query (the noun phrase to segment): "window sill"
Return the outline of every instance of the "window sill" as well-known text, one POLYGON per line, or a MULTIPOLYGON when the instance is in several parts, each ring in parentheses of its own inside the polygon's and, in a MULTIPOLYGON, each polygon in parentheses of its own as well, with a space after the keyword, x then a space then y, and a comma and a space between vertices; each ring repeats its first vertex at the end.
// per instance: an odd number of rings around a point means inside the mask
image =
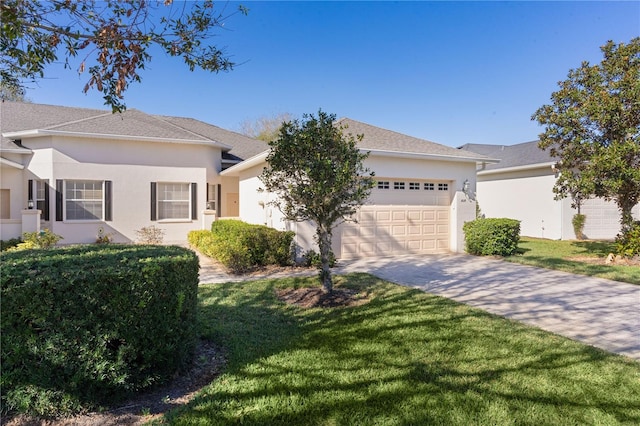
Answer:
POLYGON ((190 223, 194 222, 193 220, 189 219, 161 219, 156 222, 164 224, 165 223, 190 223))

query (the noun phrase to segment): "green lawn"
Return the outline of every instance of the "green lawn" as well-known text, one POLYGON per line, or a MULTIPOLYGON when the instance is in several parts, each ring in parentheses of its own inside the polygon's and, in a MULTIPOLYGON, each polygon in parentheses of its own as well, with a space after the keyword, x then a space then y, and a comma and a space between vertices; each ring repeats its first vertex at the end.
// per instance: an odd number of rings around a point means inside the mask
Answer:
POLYGON ((357 307, 328 309, 303 309, 282 303, 275 298, 274 289, 314 285, 316 278, 296 278, 201 286, 199 322, 203 336, 227 348, 229 361, 225 373, 203 389, 189 405, 167 414, 161 422, 179 425, 225 425, 229 424, 280 425, 525 425, 640 424, 640 363, 618 356, 439 297, 386 282, 366 274, 352 274, 335 280, 338 284, 368 294, 371 302, 357 307))
POLYGON ((566 241, 525 238, 520 241, 518 253, 513 256, 505 258, 507 261, 551 269, 560 270, 577 274, 593 276, 640 285, 640 266, 632 266, 593 264, 570 259, 578 256, 583 257, 594 257, 605 258, 610 253, 615 252, 615 246, 614 242, 594 241, 566 241))

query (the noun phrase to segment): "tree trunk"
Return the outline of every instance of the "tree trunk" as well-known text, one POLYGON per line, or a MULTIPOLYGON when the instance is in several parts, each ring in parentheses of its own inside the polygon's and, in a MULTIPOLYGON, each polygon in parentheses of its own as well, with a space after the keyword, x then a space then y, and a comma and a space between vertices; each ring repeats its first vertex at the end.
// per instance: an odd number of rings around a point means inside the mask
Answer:
POLYGON ((621 214, 621 220, 620 218, 621 228, 621 234, 626 234, 630 230, 632 226, 634 221, 632 213, 632 210, 636 203, 634 202, 637 198, 634 201, 619 195, 616 200, 619 209, 621 214))
POLYGON ((320 280, 322 284, 324 292, 328 294, 332 292, 333 288, 330 266, 331 242, 331 232, 320 225, 318 225, 317 232, 317 240, 319 248, 321 264, 319 274, 320 280))

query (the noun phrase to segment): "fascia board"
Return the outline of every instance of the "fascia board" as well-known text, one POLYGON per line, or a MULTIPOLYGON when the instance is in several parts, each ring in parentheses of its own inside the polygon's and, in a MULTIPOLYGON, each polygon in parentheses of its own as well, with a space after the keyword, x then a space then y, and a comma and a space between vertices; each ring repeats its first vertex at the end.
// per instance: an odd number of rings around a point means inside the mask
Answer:
POLYGON ((503 173, 511 172, 524 171, 536 169, 552 167, 555 166, 556 162, 546 162, 544 163, 537 163, 528 165, 518 166, 503 168, 488 170, 478 171, 477 174, 479 176, 496 174, 503 173))
POLYGON ((383 150, 360 148, 360 151, 365 153, 368 152, 374 156, 379 156, 403 158, 408 158, 427 159, 443 161, 462 162, 484 163, 495 164, 500 162, 500 159, 457 156, 438 154, 419 153, 383 150))
POLYGON ((9 139, 22 139, 43 136, 50 136, 81 137, 101 139, 155 142, 196 145, 212 145, 222 149, 231 150, 231 146, 212 140, 201 140, 179 139, 138 136, 112 134, 102 134, 58 131, 52 130, 44 130, 36 129, 32 130, 2 133, 2 136, 9 139))
POLYGON ((16 168, 21 170, 24 169, 24 165, 18 163, 4 158, 0 157, 0 164, 5 165, 16 168))

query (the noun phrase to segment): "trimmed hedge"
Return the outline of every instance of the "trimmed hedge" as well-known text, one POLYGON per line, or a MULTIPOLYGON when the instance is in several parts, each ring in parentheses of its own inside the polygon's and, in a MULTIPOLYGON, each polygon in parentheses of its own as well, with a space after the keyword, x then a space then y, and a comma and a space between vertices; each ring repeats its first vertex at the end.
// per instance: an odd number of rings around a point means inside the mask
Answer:
POLYGON ((280 231, 266 226, 250 224, 238 220, 228 219, 214 221, 210 231, 191 231, 188 236, 189 242, 202 253, 219 261, 233 273, 242 273, 255 267, 274 264, 284 266, 292 264, 291 244, 295 233, 291 231, 280 231))
POLYGON ((196 318, 199 263, 194 251, 168 246, 95 245, 5 253, 0 256, 3 267, 0 282, 2 310, 1 323, 1 358, 2 412, 15 411, 43 416, 59 416, 114 402, 132 393, 167 380, 190 361, 197 341, 196 318))
POLYGON ((486 255, 509 256, 515 254, 517 249, 520 236, 520 221, 514 219, 500 218, 484 218, 465 223, 463 227, 466 243, 466 250, 469 254, 478 255, 486 255))

